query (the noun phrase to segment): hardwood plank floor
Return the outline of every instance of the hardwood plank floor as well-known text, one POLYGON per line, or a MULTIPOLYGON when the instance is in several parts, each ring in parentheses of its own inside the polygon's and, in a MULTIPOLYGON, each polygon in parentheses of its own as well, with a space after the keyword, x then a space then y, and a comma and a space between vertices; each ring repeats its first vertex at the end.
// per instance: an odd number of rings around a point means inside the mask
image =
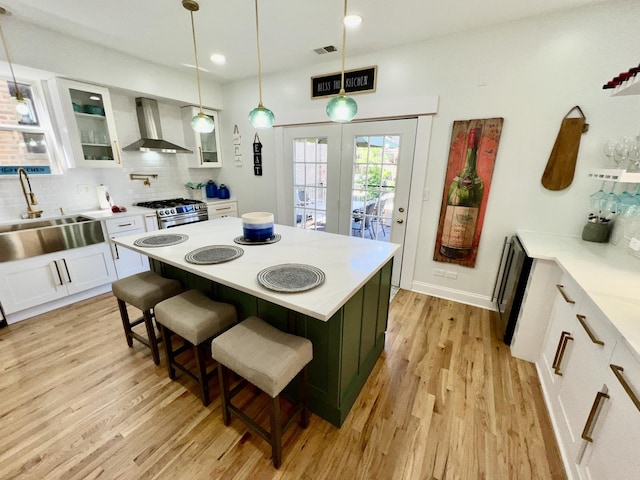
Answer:
MULTIPOLYGON (((283 464, 278 471, 272 467, 269 444, 247 430, 236 418, 229 427, 222 426, 217 381, 212 382, 212 405, 202 407, 195 385, 181 374, 175 382, 168 379, 164 365, 154 366, 149 351, 138 343, 127 349, 115 299, 107 294, 0 329, 0 478, 5 479, 404 479, 565 479, 534 365, 511 357, 507 346, 496 339, 494 313, 400 289, 391 305, 386 348, 344 425, 339 429, 313 415, 306 431, 294 425, 283 438, 283 464)), ((265 400, 259 396, 252 409, 266 420, 265 400)), ((251 390, 238 397, 240 402, 247 402, 256 396, 251 390)))

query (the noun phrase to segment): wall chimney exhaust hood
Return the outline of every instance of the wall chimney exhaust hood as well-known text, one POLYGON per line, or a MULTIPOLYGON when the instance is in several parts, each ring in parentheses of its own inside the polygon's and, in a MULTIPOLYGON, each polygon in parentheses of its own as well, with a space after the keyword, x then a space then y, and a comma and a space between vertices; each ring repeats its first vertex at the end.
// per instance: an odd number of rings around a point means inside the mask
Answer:
POLYGON ((162 133, 158 105, 156 100, 142 97, 135 98, 135 101, 141 139, 123 148, 124 151, 143 151, 141 152, 153 151, 163 153, 193 153, 192 151, 180 146, 171 143, 162 139, 162 133))

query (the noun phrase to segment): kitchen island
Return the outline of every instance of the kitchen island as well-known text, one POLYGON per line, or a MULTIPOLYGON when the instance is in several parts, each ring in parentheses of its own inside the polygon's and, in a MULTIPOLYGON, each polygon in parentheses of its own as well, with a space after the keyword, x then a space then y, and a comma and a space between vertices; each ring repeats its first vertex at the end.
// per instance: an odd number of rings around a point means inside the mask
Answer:
POLYGON ((310 410, 338 427, 343 423, 384 347, 385 332, 387 323, 393 256, 400 246, 393 244, 279 225, 275 225, 275 233, 282 237, 278 242, 264 245, 236 245, 234 238, 242 236, 242 221, 237 218, 222 218, 146 234, 119 237, 113 242, 149 257, 153 269, 168 277, 180 279, 185 288, 199 289, 214 299, 236 305, 239 320, 255 314, 280 329, 308 338, 313 342, 314 357, 309 367, 310 410), (262 269, 286 263, 308 264, 320 269, 325 275, 325 282, 307 292, 283 293, 264 288, 256 278, 262 269), (184 257, 195 249, 212 245, 229 245, 243 248, 242 256, 227 262, 209 265, 188 263, 184 257), (141 247, 134 244, 137 239, 166 233, 186 235, 188 239, 182 243, 161 247, 141 247))

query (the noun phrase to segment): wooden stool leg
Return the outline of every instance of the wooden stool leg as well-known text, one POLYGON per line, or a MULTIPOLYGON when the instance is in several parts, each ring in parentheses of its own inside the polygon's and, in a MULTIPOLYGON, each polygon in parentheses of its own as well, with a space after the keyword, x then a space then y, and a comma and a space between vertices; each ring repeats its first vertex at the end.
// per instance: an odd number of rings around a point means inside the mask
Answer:
POLYGON ((209 406, 210 401, 209 385, 206 368, 206 351, 211 349, 206 348, 208 342, 205 342, 193 347, 196 361, 197 375, 199 380, 201 392, 201 398, 204 406, 209 406))
POLYGON ((131 327, 127 309, 126 304, 123 300, 117 299, 119 309, 128 346, 131 347, 133 346, 133 340, 131 334, 131 327))
POLYGON ((300 425, 305 429, 309 424, 308 397, 308 370, 307 366, 305 366, 299 376, 300 388, 300 400, 302 403, 302 407, 300 415, 300 425))
POLYGON ((171 380, 175 379, 176 375, 174 365, 174 354, 171 336, 172 336, 172 332, 168 328, 163 325, 160 325, 161 330, 164 341, 164 345, 165 357, 167 364, 168 375, 171 380))
POLYGON ((146 309, 143 313, 144 321, 146 328, 151 351, 152 353, 153 360, 156 365, 160 364, 159 350, 158 345, 158 341, 155 334, 155 328, 153 324, 153 319, 150 311, 146 309))
POLYGON ((218 367, 217 365, 220 388, 221 404, 224 425, 227 426, 230 424, 230 415, 228 406, 229 400, 229 390, 228 379, 226 373, 226 368, 222 364, 218 362, 218 367))
POLYGON ((281 444, 282 436, 282 427, 280 413, 279 395, 271 400, 271 433, 272 455, 275 468, 279 468, 282 457, 282 448, 281 444))

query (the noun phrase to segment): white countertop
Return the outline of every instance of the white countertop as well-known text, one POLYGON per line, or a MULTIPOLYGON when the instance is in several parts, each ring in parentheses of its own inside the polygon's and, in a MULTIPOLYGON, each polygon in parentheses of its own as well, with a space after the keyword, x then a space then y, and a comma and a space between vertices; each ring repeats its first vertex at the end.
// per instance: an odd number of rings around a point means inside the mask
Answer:
POLYGON ((572 237, 524 231, 517 232, 528 255, 533 258, 553 260, 574 279, 590 298, 640 358, 640 261, 621 250, 610 245, 601 243, 587 242, 578 237, 572 237))
POLYGON ((242 235, 242 221, 238 218, 227 217, 144 234, 119 237, 113 240, 117 244, 192 273, 321 320, 326 321, 391 258, 399 248, 400 245, 279 225, 275 225, 275 232, 283 236, 279 242, 267 245, 238 245, 233 242, 234 238, 242 235), (322 270, 326 277, 323 284, 309 291, 297 293, 280 293, 266 289, 257 282, 257 274, 265 268, 284 263, 299 263, 312 265, 322 270), (186 254, 198 248, 210 245, 233 245, 244 249, 244 254, 235 260, 213 265, 194 265, 183 260, 186 254), (134 246, 134 241, 143 237, 157 235, 162 233, 180 233, 190 236, 186 242, 174 246, 148 248, 134 246))

